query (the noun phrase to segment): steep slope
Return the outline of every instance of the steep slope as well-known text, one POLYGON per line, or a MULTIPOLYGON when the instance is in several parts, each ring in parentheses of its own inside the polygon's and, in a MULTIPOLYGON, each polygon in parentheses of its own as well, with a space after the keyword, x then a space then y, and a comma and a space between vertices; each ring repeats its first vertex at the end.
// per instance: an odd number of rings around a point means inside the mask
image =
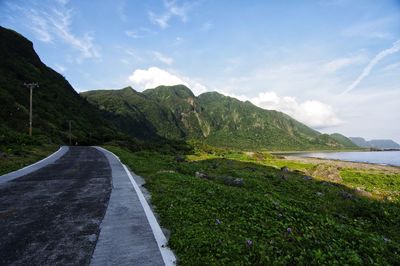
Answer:
POLYGON ((178 85, 176 86, 160 86, 154 89, 149 89, 144 91, 143 94, 159 103, 167 109, 174 115, 177 127, 181 129, 183 137, 196 138, 200 138, 207 137, 209 133, 210 127, 209 127, 207 114, 203 112, 198 100, 190 89, 183 85, 178 85))
POLYGON ((286 114, 272 110, 266 110, 258 107, 249 102, 242 102, 236 99, 214 92, 210 92, 202 94, 198 98, 200 104, 211 118, 211 127, 213 129, 207 141, 212 144, 224 147, 227 139, 234 141, 229 146, 240 148, 244 148, 248 147, 253 148, 293 149, 332 148, 343 147, 328 135, 320 133, 295 120, 286 114))
POLYGON ((330 137, 334 139, 345 147, 348 148, 357 148, 360 146, 358 146, 350 140, 350 139, 343 135, 338 133, 332 133, 334 134, 330 134, 330 137))
POLYGON ((154 99, 136 91, 130 87, 119 90, 102 90, 82 92, 81 95, 98 108, 103 111, 103 116, 119 128, 132 135, 153 138, 160 136, 172 139, 180 139, 184 137, 184 133, 179 126, 172 111, 167 108, 154 99))
POLYGON ((28 128, 29 114, 29 90, 24 86, 24 82, 38 82, 40 87, 34 90, 33 99, 33 133, 35 137, 40 136, 50 141, 59 142, 68 140, 68 120, 72 121, 73 140, 82 143, 86 143, 90 140, 97 142, 115 135, 117 131, 101 118, 99 111, 78 95, 64 77, 42 63, 39 57, 34 50, 32 42, 14 31, 0 27, 0 138, 3 143, 15 141, 16 136, 25 136, 28 128))
POLYGON ((172 139, 200 139, 212 145, 223 147, 230 147, 244 149, 258 149, 262 148, 277 149, 320 149, 343 148, 346 147, 326 134, 322 134, 280 112, 262 109, 248 102, 242 102, 238 100, 215 92, 205 93, 197 97, 186 87, 182 85, 175 86, 162 86, 139 93, 130 88, 126 89, 103 92, 99 91, 93 91, 80 94, 100 108, 115 114, 122 113, 118 110, 123 106, 125 124, 135 123, 134 117, 141 115, 155 128, 160 136, 172 139), (128 91, 131 97, 125 96, 128 91))

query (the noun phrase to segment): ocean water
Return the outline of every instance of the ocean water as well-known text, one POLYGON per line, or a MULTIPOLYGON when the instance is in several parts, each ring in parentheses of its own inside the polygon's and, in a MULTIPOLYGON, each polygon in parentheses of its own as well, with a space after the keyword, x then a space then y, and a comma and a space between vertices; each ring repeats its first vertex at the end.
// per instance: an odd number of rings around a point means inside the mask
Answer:
POLYGON ((297 156, 318 158, 333 159, 341 160, 345 161, 362 162, 380 164, 400 166, 400 151, 377 151, 375 152, 324 152, 302 153, 296 154, 297 156))

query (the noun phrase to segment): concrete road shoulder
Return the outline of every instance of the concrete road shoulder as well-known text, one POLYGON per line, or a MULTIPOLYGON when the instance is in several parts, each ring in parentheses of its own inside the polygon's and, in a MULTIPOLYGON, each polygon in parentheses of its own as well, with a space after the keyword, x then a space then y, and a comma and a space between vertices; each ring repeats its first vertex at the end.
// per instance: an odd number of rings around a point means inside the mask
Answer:
POLYGON ((145 199, 139 187, 136 183, 128 169, 122 164, 117 156, 110 152, 100 147, 95 147, 99 150, 106 156, 110 164, 112 171, 112 190, 105 216, 100 226, 101 230, 91 262, 92 265, 174 265, 176 261, 174 254, 167 246, 167 240, 160 227, 153 213, 145 199))

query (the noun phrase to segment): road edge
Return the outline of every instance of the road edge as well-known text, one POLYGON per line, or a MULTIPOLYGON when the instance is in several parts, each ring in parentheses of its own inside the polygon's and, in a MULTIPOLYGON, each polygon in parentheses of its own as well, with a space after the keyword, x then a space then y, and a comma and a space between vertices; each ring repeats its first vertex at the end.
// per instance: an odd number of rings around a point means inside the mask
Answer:
POLYGON ((52 163, 53 163, 64 155, 68 152, 69 148, 68 146, 61 146, 58 150, 47 157, 37 162, 30 165, 24 167, 20 169, 0 176, 0 184, 2 184, 12 180, 31 173, 40 169, 52 163))
POLYGON ((122 162, 118 156, 112 152, 102 147, 98 146, 92 146, 94 147, 103 151, 103 152, 107 152, 111 154, 120 162, 124 169, 137 195, 145 213, 147 219, 151 228, 156 241, 163 260, 165 265, 170 266, 176 265, 176 258, 172 250, 167 246, 168 242, 154 214, 144 196, 138 185, 132 176, 131 172, 129 170, 126 165, 122 163, 122 162))

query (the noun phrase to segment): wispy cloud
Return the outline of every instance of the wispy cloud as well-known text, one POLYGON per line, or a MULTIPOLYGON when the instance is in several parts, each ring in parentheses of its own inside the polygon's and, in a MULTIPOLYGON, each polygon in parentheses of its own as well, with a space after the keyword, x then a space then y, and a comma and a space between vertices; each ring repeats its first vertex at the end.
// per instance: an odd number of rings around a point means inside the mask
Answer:
POLYGON ((396 63, 390 64, 386 66, 382 69, 385 73, 386 72, 397 70, 400 70, 400 62, 398 62, 396 63))
POLYGON ((18 16, 22 16, 26 18, 22 23, 31 30, 39 41, 48 43, 53 42, 57 39, 62 41, 81 53, 77 60, 80 63, 83 59, 92 58, 100 58, 100 54, 98 49, 94 44, 93 38, 90 33, 86 33, 82 36, 78 36, 73 33, 71 29, 72 19, 72 10, 67 8, 68 0, 58 0, 51 6, 39 6, 34 5, 27 7, 8 2, 8 7, 18 16))
POLYGON ((362 63, 365 59, 366 58, 362 55, 356 55, 358 56, 354 56, 337 58, 323 65, 323 69, 327 72, 329 73, 333 73, 338 71, 349 66, 356 64, 362 63))
POLYGON ((186 22, 187 20, 187 14, 193 5, 194 4, 188 3, 183 3, 179 5, 175 0, 170 1, 168 0, 164 0, 164 6, 165 10, 162 14, 157 14, 151 11, 148 13, 150 21, 154 24, 158 25, 160 28, 164 29, 168 27, 169 25, 170 20, 174 17, 176 17, 180 18, 182 22, 186 22))
POLYGON ((156 59, 161 62, 165 64, 170 65, 174 62, 173 58, 167 56, 162 54, 162 53, 155 51, 154 50, 153 54, 156 59))
POLYGON ((125 12, 126 8, 126 3, 127 2, 124 1, 120 2, 117 6, 117 13, 122 22, 126 22, 128 21, 128 17, 125 12))
POLYGON ((397 40, 391 47, 380 52, 373 58, 363 70, 362 72, 351 84, 342 94, 345 94, 349 92, 358 86, 361 81, 368 76, 375 65, 381 61, 381 60, 390 55, 400 51, 400 40, 397 40))
POLYGON ((83 37, 79 37, 72 33, 70 28, 71 22, 71 10, 59 10, 53 9, 52 15, 48 18, 52 25, 55 30, 55 32, 63 41, 71 46, 77 50, 81 52, 81 58, 78 60, 82 60, 84 58, 99 58, 100 54, 98 50, 94 45, 92 36, 87 32, 83 37))
POLYGON ((154 34, 156 32, 154 32, 147 28, 141 27, 141 28, 133 30, 126 30, 125 33, 128 37, 135 39, 144 38, 145 36, 154 34))
POLYGON ((342 35, 349 37, 360 37, 369 38, 388 39, 392 37, 392 34, 387 31, 387 26, 394 23, 397 23, 397 19, 390 17, 386 17, 384 18, 370 21, 366 21, 355 24, 348 27, 342 31, 342 35))

